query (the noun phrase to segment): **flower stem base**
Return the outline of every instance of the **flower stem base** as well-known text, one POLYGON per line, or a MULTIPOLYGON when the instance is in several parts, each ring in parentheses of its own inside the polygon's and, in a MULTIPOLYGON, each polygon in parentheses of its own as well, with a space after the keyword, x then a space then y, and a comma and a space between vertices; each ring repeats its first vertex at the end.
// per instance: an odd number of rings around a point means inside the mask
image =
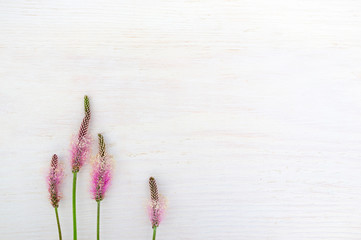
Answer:
POLYGON ((153 228, 153 236, 152 240, 155 240, 156 238, 156 231, 157 227, 155 225, 153 228))
POLYGON ((97 240, 101 239, 100 238, 100 201, 97 201, 97 240))
POLYGON ((72 199, 73 217, 73 240, 77 240, 77 229, 76 212, 76 186, 77 176, 77 172, 73 172, 73 184, 72 199))
POLYGON ((58 213, 58 208, 57 207, 53 208, 55 209, 55 211, 57 223, 58 228, 59 240, 62 240, 62 236, 60 224, 58 213))

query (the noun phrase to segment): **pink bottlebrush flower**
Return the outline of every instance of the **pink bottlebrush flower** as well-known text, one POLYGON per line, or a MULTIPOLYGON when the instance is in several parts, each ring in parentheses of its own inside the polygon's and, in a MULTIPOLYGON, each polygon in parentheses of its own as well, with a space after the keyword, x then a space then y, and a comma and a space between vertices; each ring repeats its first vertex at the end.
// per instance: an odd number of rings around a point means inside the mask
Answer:
POLYGON ((54 208, 57 208, 59 204, 61 197, 59 189, 59 186, 62 181, 64 174, 63 167, 59 164, 57 155, 55 153, 52 158, 51 164, 49 172, 47 179, 48 185, 49 196, 51 203, 54 208))
POLYGON ((96 200, 96 201, 100 201, 103 200, 105 193, 110 185, 112 177, 112 159, 106 152, 104 139, 102 135, 98 133, 99 145, 99 152, 96 157, 95 161, 93 163, 93 169, 91 175, 91 190, 92 198, 96 200))
POLYGON ((80 169, 84 164, 88 158, 90 153, 91 142, 91 138, 88 132, 89 123, 91 116, 90 108, 89 104, 89 100, 87 96, 84 97, 85 116, 82 122, 79 132, 77 136, 74 136, 71 146, 71 156, 72 172, 78 172, 80 169))
POLYGON ((157 227, 158 227, 164 217, 166 206, 166 200, 163 196, 158 193, 158 190, 156 182, 154 178, 150 176, 149 182, 151 198, 149 202, 148 208, 148 212, 150 220, 152 224, 152 228, 157 227))

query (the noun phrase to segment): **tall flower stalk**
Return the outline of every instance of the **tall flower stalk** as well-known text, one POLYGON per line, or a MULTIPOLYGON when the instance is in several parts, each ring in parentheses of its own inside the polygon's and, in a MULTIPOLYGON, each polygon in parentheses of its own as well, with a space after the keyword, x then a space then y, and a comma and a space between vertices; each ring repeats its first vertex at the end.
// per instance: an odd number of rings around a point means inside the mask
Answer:
POLYGON ((84 102, 85 116, 81 124, 80 129, 78 133, 74 138, 71 145, 71 161, 73 176, 72 204, 73 210, 73 240, 77 240, 77 232, 76 209, 76 188, 77 174, 88 158, 90 153, 91 138, 88 132, 89 123, 91 116, 89 101, 88 97, 86 95, 84 98, 84 102))
POLYGON ((166 201, 164 197, 158 193, 158 188, 155 180, 153 176, 149 178, 150 196, 151 196, 148 207, 148 212, 150 220, 152 224, 153 232, 153 238, 151 239, 155 240, 156 238, 156 231, 159 226, 159 225, 163 219, 165 213, 166 205, 166 201))
POLYGON ((91 175, 91 190, 92 198, 96 200, 97 204, 97 240, 101 239, 100 238, 100 202, 104 199, 105 193, 109 187, 111 182, 112 174, 112 161, 111 157, 107 154, 105 145, 104 138, 101 134, 98 134, 99 146, 99 152, 96 157, 95 161, 93 163, 93 167, 91 175))
POLYGON ((57 223, 58 228, 59 240, 62 240, 62 236, 59 218, 58 212, 59 202, 61 198, 61 195, 59 189, 59 185, 61 184, 64 174, 63 167, 59 164, 57 155, 55 153, 52 158, 49 173, 47 178, 49 195, 50 201, 55 210, 55 212, 57 223))

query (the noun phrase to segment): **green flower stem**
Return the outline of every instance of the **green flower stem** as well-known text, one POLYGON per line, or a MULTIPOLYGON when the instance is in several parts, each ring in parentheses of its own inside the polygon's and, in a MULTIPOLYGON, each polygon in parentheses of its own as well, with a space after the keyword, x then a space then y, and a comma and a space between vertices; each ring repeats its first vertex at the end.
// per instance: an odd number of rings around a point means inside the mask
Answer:
POLYGON ((155 225, 153 228, 153 238, 151 239, 155 240, 156 238, 156 231, 157 227, 155 225))
POLYGON ((97 201, 97 240, 101 239, 100 238, 100 201, 97 201))
POLYGON ((62 237, 60 223, 58 213, 58 208, 57 207, 53 208, 55 209, 55 211, 57 223, 59 236, 59 240, 62 240, 62 237))
POLYGON ((77 240, 77 230, 76 213, 76 188, 77 172, 73 172, 73 185, 72 198, 73 216, 73 240, 77 240))

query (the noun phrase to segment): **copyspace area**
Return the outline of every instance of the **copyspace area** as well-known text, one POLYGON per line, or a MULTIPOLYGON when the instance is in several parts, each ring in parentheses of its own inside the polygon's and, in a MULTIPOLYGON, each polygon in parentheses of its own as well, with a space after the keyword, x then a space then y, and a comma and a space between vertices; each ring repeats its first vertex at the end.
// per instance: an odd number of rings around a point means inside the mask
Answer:
MULTIPOLYGON (((70 137, 78 130, 83 114, 82 98, 85 94, 89 95, 93 114, 90 131, 94 138, 100 131, 108 143, 108 151, 116 161, 114 181, 102 206, 101 239, 151 239, 152 231, 145 208, 149 194, 147 182, 150 176, 156 177, 160 190, 168 199, 169 206, 166 217, 157 232, 157 240, 355 240, 361 237, 361 2, 348 0, 321 1, 239 0, 198 1, 70 0, 55 1, 1 0, 0 5, 0 222, 0 238, 8 240, 32 239, 41 240, 57 239, 57 229, 53 210, 48 200, 45 177, 52 154, 57 153, 60 161, 64 162, 67 175, 63 187, 63 197, 59 209, 64 239, 72 240, 71 190, 72 178, 69 159, 70 137)), ((96 239, 96 204, 89 194, 90 166, 86 165, 78 175, 78 240, 96 239)), ((94 141, 93 156, 98 147, 94 141)))

